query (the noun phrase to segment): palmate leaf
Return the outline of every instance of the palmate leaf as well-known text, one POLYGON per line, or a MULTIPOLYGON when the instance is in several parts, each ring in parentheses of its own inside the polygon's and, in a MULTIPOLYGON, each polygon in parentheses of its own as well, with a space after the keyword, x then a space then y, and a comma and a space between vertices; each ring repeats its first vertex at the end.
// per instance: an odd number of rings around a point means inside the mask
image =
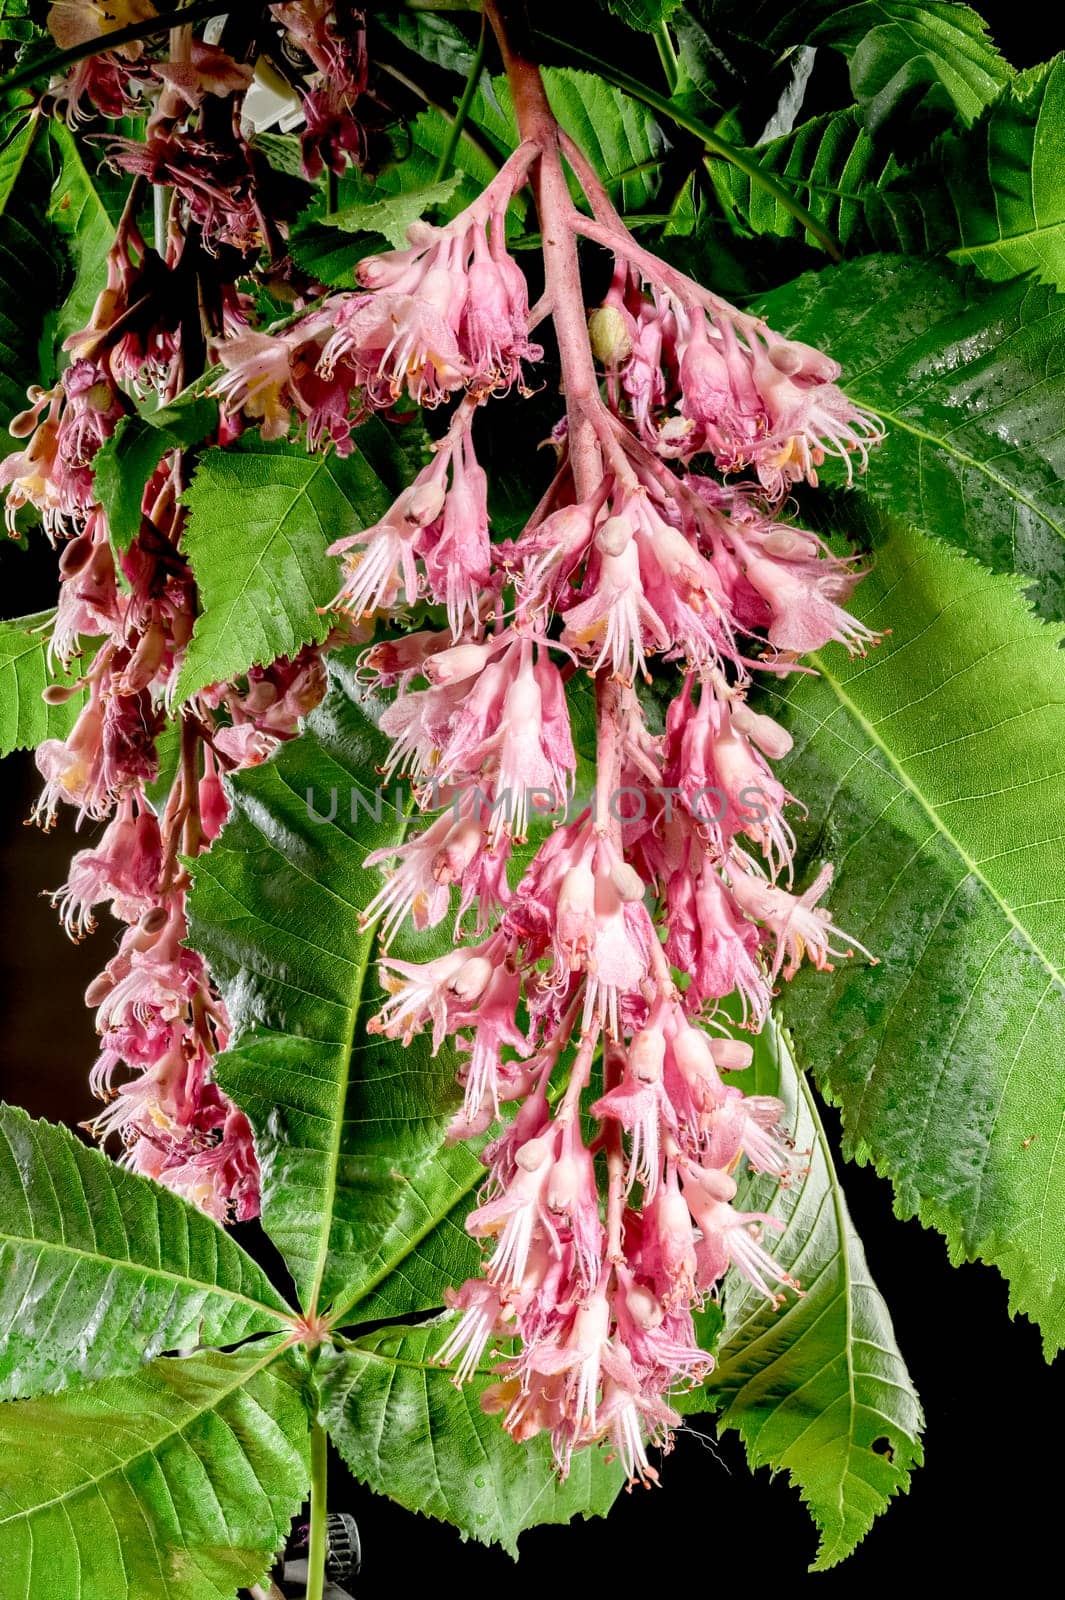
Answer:
POLYGON ((226 1345, 258 1333, 281 1330, 289 1320, 285 1303, 253 1260, 211 1219, 153 1181, 123 1169, 57 1125, 32 1121, 24 1111, 0 1106, 0 1400, 134 1370, 163 1351, 189 1349, 201 1343, 226 1345))
POLYGON ((1055 631, 1037 622, 1018 599, 1016 580, 999 578, 900 524, 876 548, 874 569, 857 590, 852 608, 872 627, 892 632, 867 659, 848 660, 837 645, 810 659, 820 675, 796 677, 780 696, 766 690, 766 707, 787 725, 797 741, 780 777, 809 806, 812 822, 798 829, 800 883, 827 857, 838 866, 830 901, 837 923, 879 957, 878 967, 847 960, 831 975, 804 972, 786 987, 781 1004, 802 1064, 842 1109, 846 1153, 893 1179, 898 1209, 945 1233, 953 1260, 983 1258, 1010 1280, 1010 1307, 1041 1323, 1048 1354, 1065 1341, 1065 1084, 1060 1069, 1060 1041, 1065 1024, 1062 816, 1065 812, 1065 660, 1055 631))
POLYGON ((84 667, 84 662, 75 661, 70 670, 49 668, 48 651, 53 613, 46 613, 0 622, 0 757, 20 748, 34 748, 47 738, 63 739, 69 734, 85 701, 85 692, 74 688, 84 667), (73 690, 69 698, 59 705, 45 705, 41 692, 51 683, 73 690))
MULTIPOLYGON (((887 423, 887 439, 858 483, 863 494, 924 532, 952 542, 998 572, 1017 571, 1033 581, 1032 595, 1044 616, 1065 618, 1065 431, 1061 421, 1065 387, 1065 299, 1030 281, 992 287, 943 263, 875 256, 803 277, 763 298, 762 308, 772 327, 827 350, 844 367, 841 383, 853 400, 879 413, 887 423)), ((823 474, 826 483, 841 480, 831 463, 823 474)))
POLYGON ((234 1354, 205 1353, 182 1359, 162 1358, 135 1375, 0 1407, 0 1560, 7 1592, 26 1600, 233 1600, 237 1589, 263 1577, 306 1493, 309 1476, 309 1385, 304 1369, 293 1354, 262 1344, 234 1354))
POLYGON ((801 1282, 802 1296, 789 1292, 781 1309, 774 1308, 734 1271, 725 1279, 723 1324, 716 1347, 717 1363, 704 1390, 685 1398, 685 1410, 715 1406, 720 1428, 739 1431, 751 1466, 788 1471, 821 1535, 813 1570, 825 1570, 850 1554, 895 1493, 908 1489, 911 1469, 921 1463, 921 1407, 894 1338, 889 1312, 869 1273, 861 1242, 854 1230, 813 1096, 796 1066, 788 1043, 772 1020, 756 1043, 754 1065, 745 1076, 744 1091, 779 1097, 785 1104, 784 1122, 800 1151, 809 1151, 808 1169, 788 1187, 750 1173, 743 1182, 735 1205, 743 1210, 766 1210, 786 1223, 783 1233, 766 1232, 766 1243, 777 1261, 801 1282))
MULTIPOLYGON (((373 967, 375 933, 360 928, 360 913, 381 880, 361 865, 368 850, 400 842, 407 828, 404 788, 373 789, 388 744, 373 726, 380 707, 362 699, 352 662, 341 655, 330 660, 331 692, 297 741, 283 747, 270 762, 232 779, 233 817, 212 850, 196 862, 191 907, 192 942, 207 958, 229 1008, 235 1031, 230 1048, 218 1061, 218 1080, 252 1118, 262 1170, 264 1226, 285 1257, 305 1308, 332 1306, 342 1323, 440 1307, 444 1288, 476 1270, 477 1254, 461 1223, 484 1170, 465 1146, 444 1147, 443 1130, 457 1102, 454 1059, 445 1052, 432 1060, 424 1037, 405 1047, 368 1033, 365 1025, 382 999, 373 967)), ((418 938, 412 956, 421 960, 452 946, 418 938)))
POLYGON ((969 131, 944 136, 933 148, 927 159, 888 183, 880 194, 870 197, 873 219, 881 239, 914 253, 944 251, 956 262, 971 265, 988 279, 999 280, 1030 272, 1043 281, 1065 290, 1065 164, 1061 159, 1060 130, 1065 112, 1065 57, 1060 57, 1014 77, 969 131))
POLYGON ((184 544, 197 581, 201 609, 179 678, 178 693, 183 700, 214 682, 235 678, 252 666, 295 654, 304 644, 323 641, 333 622, 320 611, 337 589, 337 562, 325 554, 330 542, 370 526, 387 510, 392 498, 358 445, 347 457, 309 454, 302 444, 264 440, 248 433, 229 447, 207 451, 184 498, 189 509, 184 544))
POLYGON ((519 1445, 503 1429, 499 1416, 483 1413, 479 1398, 495 1378, 486 1370, 459 1389, 433 1359, 454 1320, 450 1315, 413 1328, 383 1328, 367 1334, 347 1348, 324 1351, 315 1371, 321 1392, 323 1421, 355 1476, 409 1509, 450 1522, 483 1543, 499 1543, 515 1558, 519 1533, 530 1526, 571 1521, 576 1516, 606 1515, 622 1486, 623 1474, 620 1463, 607 1464, 599 1449, 582 1450, 574 1456, 569 1477, 561 1484, 554 1469, 549 1438, 543 1434, 519 1445))
POLYGON ((1011 70, 990 42, 986 22, 976 11, 960 3, 931 3, 927 0, 876 0, 836 8, 815 33, 812 40, 840 47, 849 57, 851 86, 864 111, 870 131, 878 129, 891 117, 928 107, 952 109, 965 122, 970 122, 1009 76, 1011 70))

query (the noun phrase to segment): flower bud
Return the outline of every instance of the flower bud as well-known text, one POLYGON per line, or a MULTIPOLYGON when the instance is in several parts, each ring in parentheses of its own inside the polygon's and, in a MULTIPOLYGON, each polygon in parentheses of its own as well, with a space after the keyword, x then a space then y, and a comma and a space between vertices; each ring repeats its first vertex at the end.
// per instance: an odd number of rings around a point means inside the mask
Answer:
POLYGON ((82 684, 78 683, 68 686, 57 684, 50 685, 42 691, 41 698, 46 705, 55 707, 64 704, 80 690, 82 684))
POLYGON ((82 570, 93 554, 94 546, 92 537, 88 534, 82 534, 69 542, 64 549, 58 564, 61 578, 69 578, 82 570))
POLYGON ((633 536, 633 526, 629 519, 622 515, 616 515, 605 520, 596 531, 594 544, 601 554, 614 557, 620 556, 628 546, 633 536))
POLYGON ((650 1289, 634 1283, 627 1291, 625 1300, 626 1308, 636 1326, 646 1331, 656 1328, 663 1322, 664 1314, 662 1306, 650 1289))
POLYGON ((8 433, 15 438, 26 438, 33 432, 37 425, 39 412, 34 408, 29 408, 15 415, 8 424, 8 433))
POLYGON ((247 711, 254 715, 264 712, 277 702, 279 695, 278 686, 268 679, 262 679, 251 684, 247 693, 243 698, 243 704, 247 711))
POLYGON ((749 1067, 753 1060, 753 1046, 747 1042, 731 1038, 717 1038, 710 1041, 710 1047, 714 1062, 721 1071, 743 1070, 749 1067))
POLYGON ((534 1137, 526 1142, 515 1154, 514 1159, 516 1166, 527 1172, 536 1171, 551 1155, 551 1144, 548 1138, 542 1137, 534 1137))
POLYGON ((363 259, 355 267, 355 278, 360 285, 368 289, 379 289, 388 287, 396 282, 409 270, 411 263, 409 252, 393 250, 363 259))
POLYGON ((446 886, 458 880, 473 860, 482 844, 483 834, 480 824, 471 820, 460 824, 450 832, 444 844, 434 857, 431 866, 433 880, 439 885, 446 886))
POLYGON ((567 1211, 578 1197, 580 1188, 580 1176, 577 1164, 571 1156, 562 1156, 553 1166, 549 1180, 546 1198, 549 1210, 558 1213, 567 1211))
POLYGON ((784 527, 779 527, 772 530, 762 541, 762 547, 765 553, 775 558, 787 560, 816 557, 817 551, 815 543, 796 530, 784 527))
POLYGON ((746 735, 772 760, 780 760, 789 753, 793 745, 793 739, 789 732, 768 716, 753 711, 743 702, 733 706, 731 718, 734 727, 746 735))
POLYGON ((787 341, 771 346, 768 353, 770 361, 776 370, 787 376, 792 376, 799 372, 803 365, 803 359, 801 353, 787 341))
POLYGON ((424 666, 424 675, 433 686, 453 684, 480 672, 490 653, 490 647, 482 644, 466 643, 439 651, 428 657, 424 666))
POLYGON ((638 1032, 633 1039, 629 1051, 629 1069, 633 1077, 642 1083, 652 1084, 661 1082, 665 1052, 665 1039, 661 1029, 654 1025, 638 1032))
POLYGON ((90 1009, 96 1009, 107 997, 115 986, 115 981, 107 971, 98 975, 88 986, 85 992, 85 1005, 90 1009))
POLYGON ((604 305, 592 312, 588 320, 588 327, 591 345, 596 360, 605 366, 616 367, 628 359, 632 352, 633 341, 626 317, 616 306, 604 305))
POLYGON ((436 520, 443 510, 446 498, 446 491, 442 483, 435 481, 429 481, 412 485, 396 502, 395 511, 403 521, 412 526, 426 527, 436 520))
POLYGON ((700 1169, 696 1176, 697 1185, 714 1200, 729 1202, 735 1197, 737 1190, 736 1181, 726 1173, 715 1169, 700 1169))
POLYGON ((645 884, 637 871, 627 863, 617 860, 610 869, 611 882, 623 902, 632 904, 642 901, 645 893, 645 884))
POLYGON ((168 919, 168 914, 166 908, 162 906, 156 906, 145 912, 140 919, 138 925, 139 931, 147 935, 154 935, 159 933, 165 925, 168 919))
POLYGON ((448 988, 459 1000, 470 1003, 474 1002, 481 997, 493 974, 493 966, 485 957, 474 956, 466 960, 451 979, 448 988))

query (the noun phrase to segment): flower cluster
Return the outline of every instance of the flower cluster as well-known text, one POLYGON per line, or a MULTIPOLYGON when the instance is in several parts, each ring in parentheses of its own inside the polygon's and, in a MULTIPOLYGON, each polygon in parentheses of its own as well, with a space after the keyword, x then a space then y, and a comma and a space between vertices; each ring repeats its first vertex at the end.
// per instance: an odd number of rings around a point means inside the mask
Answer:
POLYGON ((440 606, 447 625, 377 641, 364 655, 364 674, 394 694, 380 724, 393 743, 386 771, 409 776, 421 806, 443 812, 395 851, 369 857, 390 871, 365 915, 382 919, 384 1004, 370 1028, 401 1041, 423 1029, 458 1048, 464 1098, 450 1137, 483 1138, 487 1183, 466 1227, 485 1246, 485 1271, 450 1294, 457 1317, 440 1354, 466 1380, 499 1342, 510 1349, 483 1401, 519 1440, 546 1429, 563 1473, 575 1449, 609 1436, 631 1479, 654 1480, 648 1445, 666 1446, 675 1417, 668 1394, 708 1372, 692 1315, 732 1267, 771 1302, 799 1289, 768 1249, 774 1217, 736 1209, 738 1167, 789 1179, 793 1157, 777 1100, 743 1093, 734 1078, 753 1058, 741 1031, 763 1026, 775 987, 806 959, 820 969, 863 948, 822 907, 830 866, 800 893, 792 881, 791 797, 772 768, 792 744, 786 729, 749 703, 754 674, 787 675, 800 654, 835 640, 854 652, 876 641, 843 607, 861 570, 785 519, 785 494, 833 453, 862 467, 880 424, 845 399, 834 363, 715 297, 638 246, 565 136, 540 132, 505 171, 508 187, 535 167, 547 265, 546 301, 554 320, 567 398, 555 480, 518 539, 493 542, 473 431, 478 408, 538 358, 526 298, 505 251, 501 186, 442 229, 414 228, 409 249, 362 263, 359 291, 330 302, 329 324, 297 323, 267 351, 222 346, 226 395, 282 432, 313 415, 312 384, 342 379, 365 407, 389 407, 401 393, 424 405, 462 396, 431 461, 379 522, 333 547, 345 562, 336 610, 356 619, 397 617, 421 600, 440 606), (597 721, 596 788, 572 816, 577 770, 565 685, 593 679, 597 721), (615 272, 605 302, 584 322, 574 240, 581 232, 614 252, 615 272), (422 964, 392 956, 388 945, 406 918, 424 930, 455 911, 455 948, 422 964), (659 727, 640 688, 655 660, 676 665, 677 691, 659 727), (563 151, 591 201, 591 218, 571 203, 560 158, 563 151), (534 832, 541 843, 521 875, 506 872, 513 846, 534 832))
MULTIPOLYGON (((144 488, 140 530, 128 548, 116 548, 94 480, 96 454, 139 400, 172 398, 200 372, 210 340, 250 338, 251 301, 237 289, 247 255, 271 243, 239 114, 253 71, 243 60, 179 27, 162 56, 139 43, 87 57, 54 93, 75 121, 89 102, 105 115, 149 114, 144 142, 110 140, 109 157, 135 175, 89 324, 68 339, 69 363, 52 389, 32 388, 27 409, 9 425, 20 446, 0 466, 9 529, 23 507, 33 507, 60 553, 60 596, 49 647, 54 661, 82 668, 79 681, 45 690, 52 704, 78 695, 84 703, 66 739, 48 739, 36 752, 44 786, 33 816, 48 827, 62 805, 105 827, 96 842, 78 850, 53 900, 72 938, 88 935, 102 905, 125 925, 116 952, 85 997, 96 1014, 102 1049, 90 1080, 107 1105, 91 1127, 97 1137, 120 1136, 130 1165, 172 1186, 221 1220, 258 1214, 259 1178, 250 1125, 213 1082, 213 1056, 226 1045, 228 1022, 201 958, 187 947, 185 859, 210 845, 226 818, 225 773, 264 761, 323 695, 326 678, 317 648, 250 670, 236 682, 212 685, 175 712, 175 690, 197 613, 196 584, 182 549, 187 461, 177 449, 162 453, 144 488), (147 244, 140 227, 147 184, 170 193, 165 235, 147 244)), ((329 149, 332 166, 360 148, 353 112, 366 75, 361 14, 300 0, 275 8, 276 17, 331 83, 318 89, 311 151, 329 149)), ((56 4, 48 20, 58 44, 76 44, 155 16, 147 0, 122 5, 56 4)))
MULTIPOLYGON (((305 176, 315 180, 327 166, 338 175, 365 155, 365 136, 357 111, 368 82, 363 10, 346 0, 285 0, 257 14, 230 16, 222 36, 240 43, 242 58, 193 34, 190 28, 176 27, 160 55, 152 38, 100 49, 75 65, 51 94, 73 127, 98 114, 107 118, 148 117, 144 139, 112 138, 107 146, 110 159, 117 166, 156 185, 172 187, 210 252, 225 244, 247 254, 272 243, 272 220, 256 195, 257 167, 241 116, 244 96, 253 83, 255 55, 271 30, 285 40, 286 54, 304 61, 302 150, 305 176)), ((48 27, 59 48, 89 44, 132 24, 149 24, 157 13, 150 0, 62 0, 49 8, 48 27)))
MULTIPOLYGON (((453 406, 427 463, 379 521, 332 546, 343 563, 332 609, 345 639, 385 623, 363 656, 363 677, 388 692, 386 773, 408 779, 427 824, 398 848, 368 858, 386 874, 365 915, 381 924, 383 1002, 370 1030, 403 1041, 423 1030, 457 1050, 462 1098, 449 1137, 478 1140, 487 1180, 466 1227, 484 1246, 484 1273, 450 1292, 455 1318, 440 1354, 462 1382, 495 1358, 497 1380, 482 1397, 516 1439, 547 1431, 563 1474, 575 1450, 608 1438, 632 1481, 656 1479, 648 1448, 669 1446, 672 1392, 710 1370, 693 1318, 732 1268, 771 1302, 800 1289, 769 1249, 775 1219, 736 1204, 743 1169, 789 1178, 794 1161, 779 1102, 738 1086, 779 981, 862 950, 822 906, 832 868, 801 890, 793 880, 792 798, 773 768, 791 747, 787 730, 750 702, 757 673, 777 680, 830 640, 860 652, 876 637, 844 609, 861 569, 788 520, 788 494, 833 455, 861 469, 881 427, 838 389, 836 364, 723 301, 642 248, 623 225, 580 151, 558 130, 537 79, 513 83, 522 143, 481 196, 445 226, 413 225, 407 247, 359 263, 355 290, 301 308, 283 330, 261 332, 238 285, 241 259, 271 238, 236 112, 250 73, 223 49, 189 40, 167 60, 115 53, 74 96, 153 97, 146 145, 110 144, 113 161, 173 194, 165 251, 147 248, 129 205, 90 326, 71 340, 72 365, 12 426, 25 445, 0 469, 10 516, 32 503, 65 549, 54 650, 66 660, 85 647, 84 707, 69 738, 41 746, 44 821, 62 801, 109 825, 96 847, 79 852, 57 900, 75 936, 105 902, 127 926, 116 955, 90 990, 104 1044, 93 1080, 110 1100, 96 1131, 121 1131, 132 1162, 224 1216, 254 1213, 258 1177, 248 1125, 211 1079, 228 1024, 200 960, 184 946, 185 859, 210 843, 226 816, 221 774, 264 759, 323 692, 323 667, 312 649, 204 692, 183 709, 176 776, 159 804, 160 740, 195 615, 195 585, 182 553, 183 456, 169 451, 146 486, 140 535, 117 559, 93 482, 93 456, 139 393, 187 384, 206 348, 218 359, 222 442, 247 427, 345 453, 366 414, 453 406), (551 316, 566 393, 553 482, 516 539, 494 540, 474 432, 480 407, 527 382, 544 352, 532 335, 551 316), (535 307, 507 246, 507 207, 532 179, 540 212, 546 285, 535 307), (426 930, 454 917, 453 949, 427 962, 399 959, 390 943, 405 921, 426 930), (590 679, 596 712, 595 785, 584 793, 569 713, 590 679), (609 250, 614 270, 604 302, 585 317, 577 237, 609 250), (676 690, 661 722, 644 685, 664 663, 676 690), (393 628, 417 605, 427 620, 417 633, 393 628)), ((313 65, 303 157, 312 172, 361 150, 351 119, 366 76, 358 13, 323 0, 291 0, 270 9, 313 65)))
POLYGON ((249 332, 219 340, 214 352, 226 372, 215 388, 228 414, 260 422, 264 438, 279 438, 302 426, 310 448, 329 442, 342 454, 351 450, 351 430, 370 410, 389 411, 403 393, 422 406, 436 406, 460 391, 476 399, 523 385, 523 364, 543 355, 529 337, 529 307, 525 278, 505 248, 505 211, 511 197, 523 184, 535 151, 522 145, 475 203, 444 229, 416 223, 411 249, 372 256, 357 266, 360 292, 335 294, 280 334, 249 332))

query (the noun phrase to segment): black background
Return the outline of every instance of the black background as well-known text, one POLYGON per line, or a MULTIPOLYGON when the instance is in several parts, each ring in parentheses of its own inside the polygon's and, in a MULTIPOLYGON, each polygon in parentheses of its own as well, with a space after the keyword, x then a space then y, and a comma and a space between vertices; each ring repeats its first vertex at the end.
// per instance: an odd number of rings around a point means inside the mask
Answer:
MULTIPOLYGON (((893 1216, 889 1186, 868 1170, 850 1166, 844 1172, 847 1197, 873 1274, 893 1314, 897 1338, 926 1408, 926 1464, 846 1564, 815 1579, 819 1592, 846 1594, 873 1583, 966 1586, 1005 1578, 1037 1592, 1056 1563, 1061 1513, 1048 1499, 1057 1478, 1063 1422, 1061 1368, 1044 1365, 1037 1330, 1024 1319, 1008 1320, 1006 1286, 993 1270, 976 1264, 951 1269, 941 1237, 893 1216)), ((607 1520, 524 1534, 517 1568, 501 1552, 462 1542, 450 1528, 409 1514, 364 1490, 334 1461, 331 1504, 356 1513, 364 1546, 363 1575, 354 1586, 359 1600, 377 1600, 413 1584, 445 1583, 480 1593, 496 1585, 512 1595, 567 1591, 580 1582, 645 1594, 675 1583, 698 1595, 717 1582, 747 1590, 802 1580, 817 1544, 811 1523, 786 1479, 750 1474, 734 1434, 717 1441, 710 1419, 697 1419, 680 1433, 662 1472, 663 1488, 622 1495, 607 1520)), ((67 942, 42 891, 62 883, 76 839, 66 816, 49 836, 22 825, 39 787, 31 757, 8 758, 0 775, 0 1095, 38 1114, 74 1124, 97 1109, 85 1084, 96 1041, 81 993, 112 952, 116 933, 107 924, 80 947, 67 942)), ((1063 43, 1060 17, 1036 5, 980 6, 1006 56, 1020 67, 1045 58, 1063 43)), ((0 546, 4 615, 19 615, 55 603, 54 555, 36 534, 28 551, 0 546)))

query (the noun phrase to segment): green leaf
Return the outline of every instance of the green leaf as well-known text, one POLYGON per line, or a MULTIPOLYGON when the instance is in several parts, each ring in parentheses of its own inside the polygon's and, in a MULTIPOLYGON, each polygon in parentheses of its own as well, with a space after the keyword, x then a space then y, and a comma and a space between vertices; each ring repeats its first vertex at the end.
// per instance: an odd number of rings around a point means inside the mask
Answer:
POLYGON ((161 1359, 134 1375, 0 1408, 0 1559, 9 1591, 24 1600, 105 1600, 231 1600, 239 1586, 255 1582, 264 1575, 306 1493, 309 1476, 307 1384, 295 1356, 262 1346, 235 1354, 205 1353, 183 1359, 161 1359))
POLYGON ((381 1328, 346 1348, 324 1350, 315 1371, 322 1395, 322 1416, 339 1450, 358 1479, 410 1509, 451 1523, 483 1543, 499 1543, 516 1559, 518 1535, 528 1527, 606 1514, 623 1484, 621 1464, 606 1465, 598 1449, 576 1452, 569 1477, 560 1484, 553 1466, 549 1439, 544 1434, 518 1445, 505 1433, 498 1416, 483 1413, 479 1399, 494 1378, 479 1371, 468 1384, 459 1389, 433 1359, 454 1320, 450 1315, 413 1328, 381 1328))
POLYGON ((927 160, 895 178, 873 202, 881 217, 881 234, 903 249, 917 253, 944 250, 956 262, 973 265, 986 278, 1000 281, 1025 272, 1065 290, 1065 163, 1061 160, 1059 130, 1065 117, 1065 57, 1060 56, 1013 78, 968 132, 946 135, 933 148, 927 160))
POLYGON ((22 448, 23 441, 10 438, 5 424, 26 407, 26 388, 35 381, 50 383, 55 375, 50 353, 42 360, 41 343, 46 317, 58 299, 59 273, 52 230, 45 213, 51 178, 42 118, 33 113, 0 150, 0 425, 0 457, 22 448))
POLYGON ((300 269, 318 282, 332 288, 350 289, 354 287, 354 267, 362 256, 371 252, 353 243, 349 237, 339 232, 324 214, 325 202, 323 196, 317 196, 291 226, 288 239, 289 253, 300 269))
POLYGON ((1065 1028, 1064 857, 1059 832, 1065 808, 1065 662, 1056 631, 1036 621, 1018 600, 1016 580, 1000 578, 897 525, 856 593, 853 609, 873 628, 892 632, 867 659, 848 660, 837 645, 810 660, 820 675, 798 677, 767 707, 789 727, 797 743, 780 776, 816 819, 798 830, 801 883, 827 857, 839 871, 830 898, 836 923, 881 959, 874 969, 857 959, 840 963, 833 975, 803 972, 784 990, 782 1008, 800 1059, 843 1112, 846 1153, 893 1179, 898 1210, 944 1232, 954 1261, 980 1258, 997 1266, 1010 1281, 1010 1307, 1041 1323, 1048 1352, 1065 1341, 1065 1082, 1060 1071, 1060 1041, 1065 1028))
POLYGON ((839 8, 814 34, 815 41, 833 44, 849 54, 851 85, 857 100, 864 106, 868 126, 874 131, 891 116, 931 93, 934 103, 945 100, 965 123, 971 122, 1009 77, 1011 70, 989 40, 987 22, 973 9, 958 3, 931 3, 927 0, 877 0, 873 3, 839 8))
POLYGON ((375 18, 375 22, 404 45, 422 61, 458 74, 464 78, 468 77, 475 61, 475 48, 456 25, 443 16, 431 11, 423 12, 397 11, 393 13, 380 13, 375 18))
MULTIPOLYGON (((871 192, 900 172, 891 153, 875 145, 863 125, 860 111, 854 107, 815 117, 789 133, 746 152, 799 197, 815 218, 845 247, 870 240, 866 215, 871 192)), ((789 208, 731 162, 712 161, 710 173, 720 204, 743 220, 752 233, 805 239, 814 246, 818 243, 789 208)))
MULTIPOLYGON (((360 914, 380 880, 361 866, 367 851, 401 842, 406 829, 405 794, 391 785, 375 799, 374 778, 388 747, 374 725, 380 708, 359 691, 354 662, 346 654, 330 658, 331 691, 298 740, 282 747, 269 762, 230 780, 234 814, 211 851, 195 861, 190 910, 193 945, 207 957, 235 1026, 230 1049, 217 1060, 218 1081, 252 1119, 262 1171, 264 1227, 284 1255, 306 1309, 331 1307, 342 1323, 440 1307, 444 1288, 477 1271, 478 1253, 461 1225, 484 1171, 467 1146, 444 1146, 445 1123, 460 1098, 454 1084, 455 1061, 445 1052, 431 1060, 424 1037, 405 1047, 367 1032, 366 1024, 381 999, 372 966, 374 935, 360 927, 360 914)), ((441 952, 419 937, 410 956, 422 961, 441 952)))
POLYGON ((322 642, 332 626, 331 618, 318 612, 334 596, 339 582, 337 562, 325 554, 329 543, 368 527, 387 511, 391 498, 357 446, 349 456, 311 455, 298 443, 264 441, 256 434, 245 434, 230 447, 207 451, 184 498, 189 511, 183 544, 197 581, 201 608, 179 680, 178 696, 185 699, 212 683, 236 678, 251 666, 296 653, 306 642, 322 642))
POLYGON ((431 208, 450 200, 460 180, 460 174, 454 173, 449 177, 421 188, 412 189, 376 200, 359 201, 336 212, 328 220, 332 226, 346 233, 377 233, 383 236, 396 248, 406 248, 408 227, 431 208))
POLYGON ((107 282, 107 258, 113 242, 115 229, 107 210, 86 168, 76 140, 64 122, 54 118, 48 122, 49 136, 60 161, 48 207, 48 216, 66 245, 74 272, 70 292, 59 313, 56 335, 57 343, 88 326, 97 297, 107 282))
POLYGON ((828 0, 710 0, 706 6, 712 35, 720 39, 729 31, 742 38, 755 41, 774 53, 795 44, 829 45, 848 57, 851 85, 872 126, 929 92, 968 124, 1008 81, 1012 70, 989 38, 987 22, 974 9, 950 0, 861 0, 845 5, 828 0))
MULTIPOLYGON (((983 285, 941 263, 877 256, 805 276, 766 297, 761 304, 772 326, 829 351, 843 366, 842 386, 855 401, 880 413, 889 435, 858 482, 861 493, 922 531, 952 542, 996 571, 1016 571, 1035 581, 1031 595, 1045 616, 1065 617, 1065 435, 1059 425, 1065 389, 1065 300, 1031 281, 999 286, 983 285)), ((833 468, 825 467, 825 482, 840 481, 833 468)))
POLYGON ((227 1345, 253 1334, 283 1328, 290 1319, 285 1304, 260 1269, 215 1222, 164 1188, 86 1147, 63 1127, 31 1120, 22 1109, 0 1106, 0 1400, 134 1370, 163 1351, 190 1349, 201 1343, 227 1345))
POLYGON ((85 702, 85 691, 76 689, 61 705, 49 706, 41 698, 43 690, 51 684, 70 689, 78 682, 85 662, 75 660, 68 671, 57 665, 50 669, 47 655, 55 612, 43 612, 31 616, 0 622, 0 757, 20 748, 33 749, 48 738, 64 739, 70 732, 85 702))
POLYGON ((252 149, 261 154, 274 170, 294 179, 304 179, 301 139, 297 133, 277 133, 264 132, 254 134, 249 142, 252 149))
POLYGON ((736 1202, 739 1209, 767 1211, 785 1223, 783 1233, 766 1233, 766 1244, 780 1265, 801 1281, 802 1295, 790 1293, 779 1311, 733 1271, 725 1283, 723 1327, 717 1345, 717 1364, 702 1394, 718 1409, 720 1430, 736 1429, 744 1441, 750 1466, 788 1472, 821 1533, 813 1571, 826 1570, 850 1554, 895 1493, 908 1489, 911 1469, 922 1462, 920 1404, 895 1341, 888 1309, 870 1276, 862 1245, 851 1220, 816 1103, 779 1028, 770 1020, 755 1046, 755 1061, 744 1082, 745 1091, 781 1098, 797 1150, 810 1151, 808 1170, 788 1188, 769 1177, 747 1173, 736 1202))
POLYGON ((678 9, 683 0, 601 0, 611 12, 629 27, 646 32, 652 32, 664 22, 678 9))
MULTIPOLYGON (((559 123, 584 152, 611 193, 625 212, 637 212, 653 198, 658 188, 657 168, 665 153, 665 138, 649 109, 590 72, 565 68, 548 68, 543 74, 548 100, 559 123)), ((470 121, 504 158, 519 142, 506 79, 498 76, 481 85, 471 107, 470 121)), ((457 158, 461 166, 472 172, 461 144, 457 158)))
POLYGON ((94 490, 107 515, 109 538, 116 552, 126 552, 140 531, 142 520, 142 502, 146 486, 166 451, 190 448, 199 444, 218 427, 218 403, 201 395, 190 394, 167 406, 121 418, 112 436, 104 442, 93 458, 94 490))

